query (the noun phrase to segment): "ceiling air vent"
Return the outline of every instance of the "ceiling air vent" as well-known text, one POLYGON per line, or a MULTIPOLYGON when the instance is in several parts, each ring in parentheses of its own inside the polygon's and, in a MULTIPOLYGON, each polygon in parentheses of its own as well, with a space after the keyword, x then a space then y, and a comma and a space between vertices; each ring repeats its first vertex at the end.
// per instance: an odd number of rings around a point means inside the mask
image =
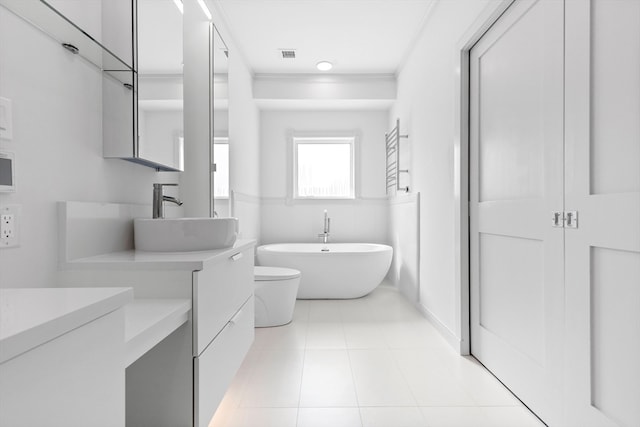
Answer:
POLYGON ((296 58, 296 54, 295 50, 281 50, 282 58, 285 59, 294 59, 296 58))

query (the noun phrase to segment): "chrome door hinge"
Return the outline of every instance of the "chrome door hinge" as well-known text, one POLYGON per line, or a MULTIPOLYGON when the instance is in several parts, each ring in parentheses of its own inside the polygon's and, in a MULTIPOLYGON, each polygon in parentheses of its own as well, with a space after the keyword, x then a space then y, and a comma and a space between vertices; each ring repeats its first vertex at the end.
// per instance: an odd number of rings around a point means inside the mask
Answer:
POLYGON ((566 211, 568 212, 560 211, 552 211, 552 226, 556 228, 578 228, 578 211, 566 211))

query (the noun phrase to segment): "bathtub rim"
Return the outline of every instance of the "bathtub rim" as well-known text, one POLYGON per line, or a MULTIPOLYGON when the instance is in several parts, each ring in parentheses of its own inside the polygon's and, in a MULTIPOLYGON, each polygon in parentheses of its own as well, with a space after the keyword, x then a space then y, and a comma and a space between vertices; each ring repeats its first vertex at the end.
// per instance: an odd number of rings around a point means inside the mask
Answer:
POLYGON ((261 245, 256 248, 256 254, 261 252, 266 253, 276 253, 305 256, 317 255, 319 254, 323 256, 338 255, 348 256, 353 255, 358 255, 371 254, 383 252, 395 252, 391 245, 376 243, 348 242, 322 243, 302 243, 273 243, 261 245), (310 247, 312 246, 320 248, 329 246, 329 249, 332 245, 345 247, 349 245, 362 245, 371 248, 367 250, 350 250, 346 251, 342 250, 338 251, 324 251, 318 250, 312 251, 290 250, 272 250, 271 247, 276 246, 285 246, 287 245, 302 245, 310 247))

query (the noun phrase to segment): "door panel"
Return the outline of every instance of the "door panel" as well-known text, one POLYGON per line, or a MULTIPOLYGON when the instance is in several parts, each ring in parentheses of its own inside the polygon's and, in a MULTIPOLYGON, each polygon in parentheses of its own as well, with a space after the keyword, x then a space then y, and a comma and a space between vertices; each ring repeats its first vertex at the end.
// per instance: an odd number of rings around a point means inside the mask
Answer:
POLYGON ((579 211, 579 229, 566 229, 566 290, 567 306, 566 329, 566 377, 567 425, 585 427, 630 427, 640 425, 640 369, 637 362, 640 358, 640 63, 640 3, 636 0, 568 0, 566 28, 567 45, 565 142, 566 148, 565 202, 567 209, 579 211))
POLYGON ((561 421, 562 336, 564 315, 563 264, 563 230, 551 227, 551 211, 563 210, 563 64, 564 60, 563 1, 516 1, 471 50, 470 125, 470 184, 471 310, 472 354, 477 358, 543 419, 553 425, 561 421))
POLYGON ((535 361, 539 365, 543 365, 545 344, 544 339, 544 284, 543 270, 539 267, 544 264, 544 242, 540 240, 518 238, 482 233, 480 237, 479 323, 481 327, 535 361))
POLYGON ((591 123, 590 155, 591 163, 591 194, 604 194, 640 191, 640 144, 637 139, 640 134, 640 89, 638 85, 640 72, 640 4, 637 0, 600 0, 592 2, 591 25, 591 115, 593 119, 591 123))
POLYGON ((640 287, 637 282, 640 277, 640 253, 603 248, 591 247, 591 281, 590 285, 591 311, 591 348, 590 354, 592 361, 592 405, 622 426, 636 426, 640 418, 640 407, 637 402, 640 395, 640 363, 640 347, 632 342, 637 340, 640 323, 640 312, 637 307, 640 300, 640 287))

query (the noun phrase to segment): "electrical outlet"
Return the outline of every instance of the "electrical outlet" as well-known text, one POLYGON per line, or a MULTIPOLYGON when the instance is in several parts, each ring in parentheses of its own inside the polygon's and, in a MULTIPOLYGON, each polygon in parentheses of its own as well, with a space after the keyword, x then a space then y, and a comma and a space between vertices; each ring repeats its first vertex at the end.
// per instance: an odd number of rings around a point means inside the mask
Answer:
POLYGON ((10 239, 14 236, 15 232, 15 218, 13 214, 2 214, 0 220, 1 218, 0 229, 0 237, 6 239, 10 239))
POLYGON ((11 206, 7 206, 0 208, 0 249, 19 246, 18 220, 20 208, 17 204, 11 206))

